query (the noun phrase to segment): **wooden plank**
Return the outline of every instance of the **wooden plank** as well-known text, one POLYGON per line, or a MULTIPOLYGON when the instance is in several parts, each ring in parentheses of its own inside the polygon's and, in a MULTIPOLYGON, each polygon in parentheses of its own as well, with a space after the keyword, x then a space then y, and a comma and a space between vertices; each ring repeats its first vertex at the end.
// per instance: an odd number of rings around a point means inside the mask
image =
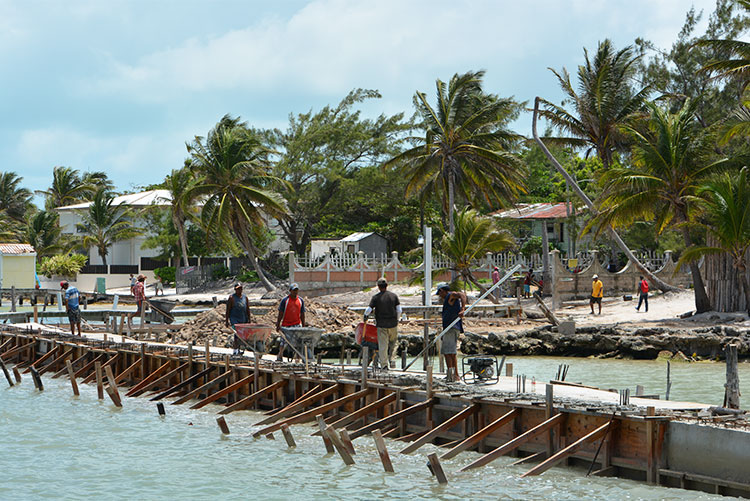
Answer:
POLYGON ((0 359, 6 360, 11 357, 26 350, 32 346, 37 342, 35 340, 20 346, 17 346, 1 354, 0 355, 0 359))
POLYGON ((282 433, 289 448, 294 448, 296 447, 296 443, 290 430, 288 425, 284 424, 281 427, 281 429, 282 433))
MULTIPOLYGON (((50 363, 40 369, 39 373, 42 375, 48 371, 55 367, 59 364, 64 360, 73 352, 74 348, 69 348, 69 349, 56 358, 50 363)), ((62 347, 64 345, 58 345, 62 347)), ((65 366, 63 363, 63 369, 65 366)))
POLYGON ((437 479, 439 484, 447 484, 448 482, 447 476, 445 474, 437 454, 433 453, 428 455, 428 459, 431 472, 434 474, 437 479))
POLYGON ((353 457, 348 449, 341 439, 337 432, 329 426, 326 430, 331 441, 336 450, 339 454, 346 465, 351 465, 355 464, 353 457))
POLYGON ((255 424, 257 426, 269 424, 277 421, 282 418, 289 416, 313 403, 335 393, 340 390, 340 385, 334 383, 334 385, 326 389, 311 395, 307 392, 294 403, 279 411, 279 412, 268 417, 255 424), (305 395, 310 395, 306 397, 305 395))
POLYGON ((483 466, 497 458, 513 450, 539 435, 547 431, 551 428, 561 423, 565 417, 565 413, 559 413, 546 420, 522 434, 481 457, 458 471, 464 471, 483 466))
MULTIPOLYGON (((240 388, 252 382, 254 378, 254 373, 233 384, 229 385, 213 394, 208 396, 191 407, 189 409, 199 409, 240 388)), ((228 375, 231 375, 231 372, 224 372, 228 375)))
POLYGON ((282 379, 271 384, 242 399, 219 412, 220 415, 225 415, 235 411, 244 409, 251 405, 252 403, 261 397, 280 388, 284 387, 288 384, 288 380, 282 379))
POLYGON ((319 428, 324 444, 327 453, 333 453, 334 449, 324 420, 321 414, 314 416, 319 426, 319 428))
POLYGON ((611 422, 606 423, 556 453, 541 463, 525 473, 520 477, 539 475, 574 453, 586 444, 594 441, 603 436, 611 426, 611 422))
POLYGON ((401 454, 409 454, 416 451, 425 444, 430 442, 441 433, 453 427, 464 420, 478 412, 481 407, 479 404, 474 404, 467 407, 436 427, 408 446, 401 451, 401 454))
POLYGON ((57 345, 41 357, 31 364, 29 368, 28 368, 22 373, 28 373, 32 368, 38 369, 41 364, 52 356, 56 355, 59 350, 64 346, 61 345, 57 345))
POLYGON ((388 453, 387 448, 380 429, 375 429, 377 430, 373 430, 372 434, 375 444, 377 450, 384 468, 385 472, 393 473, 394 469, 388 453))
MULTIPOLYGON (((103 370, 106 366, 108 366, 116 362, 119 356, 119 353, 117 353, 112 357, 111 357, 101 366, 103 370)), ((83 379, 82 383, 88 383, 90 382, 94 379, 95 375, 94 373, 90 374, 90 375, 83 379)))
POLYGON ((98 399, 101 400, 104 398, 104 391, 102 374, 101 363, 96 361, 95 366, 95 374, 97 390, 98 399))
MULTIPOLYGON (((341 440, 344 444, 351 455, 357 455, 353 445, 351 438, 350 438, 346 429, 342 429, 339 433, 341 440)), ((332 428, 329 424, 329 428, 333 429, 332 428)), ((333 433, 337 433, 334 430, 333 433)))
POLYGON ((204 376, 208 375, 213 369, 214 371, 215 366, 210 366, 209 368, 202 371, 190 377, 182 382, 175 385, 169 388, 161 393, 150 399, 150 401, 157 401, 190 385, 204 376))
POLYGON ((230 431, 228 426, 223 416, 215 418, 220 429, 223 435, 229 435, 230 431))
POLYGON ((9 387, 13 387, 14 386, 13 379, 12 379, 10 374, 4 361, 0 358, 0 367, 1 367, 4 374, 9 385, 9 387))
POLYGON ((519 465, 531 462, 535 462, 543 460, 547 457, 547 451, 543 451, 522 458, 518 460, 511 463, 511 466, 519 465))
POLYGON ((114 376, 111 366, 105 366, 105 372, 109 387, 108 388, 108 393, 111 391, 116 397, 117 402, 121 402, 121 400, 114 376))
POLYGON ((380 429, 388 425, 396 422, 403 418, 415 413, 432 407, 436 401, 435 398, 432 398, 408 407, 402 410, 392 414, 370 424, 358 429, 350 434, 352 439, 353 440, 376 429, 380 429))
POLYGON ((359 419, 375 412, 379 409, 395 401, 397 393, 393 392, 388 395, 370 404, 366 405, 355 411, 331 423, 331 426, 335 428, 340 428, 356 421, 359 419))
POLYGON ((162 383, 167 382, 168 385, 169 380, 188 368, 189 364, 186 362, 169 372, 154 380, 143 386, 137 390, 132 390, 128 392, 128 396, 138 396, 146 392, 162 383))
POLYGON ((101 358, 104 357, 104 353, 102 353, 97 356, 96 356, 89 362, 77 371, 76 371, 75 375, 77 378, 88 372, 90 369, 94 367, 96 362, 100 361, 101 358))
POLYGON ((255 437, 278 430, 282 422, 289 425, 294 424, 301 423, 313 420, 317 414, 321 414, 337 408, 347 403, 364 397, 374 390, 368 388, 345 396, 314 408, 300 413, 285 419, 280 423, 276 423, 268 426, 253 434, 255 437))
POLYGON ((471 448, 478 444, 483 439, 490 434, 505 425, 511 422, 520 414, 520 410, 515 408, 510 411, 470 436, 441 456, 441 459, 450 459, 463 451, 471 448))
POLYGON ((75 396, 79 396, 79 391, 75 376, 74 375, 74 371, 70 360, 66 360, 66 368, 69 375, 69 380, 70 378, 73 393, 75 396))
MULTIPOLYGON (((130 389, 126 396, 132 396, 140 391, 144 387, 148 386, 152 382, 154 381, 162 375, 169 369, 171 365, 170 361, 167 361, 159 367, 154 371, 147 376, 139 383, 130 389)), ((143 363, 140 367, 144 368, 143 363)))
POLYGON ((113 403, 116 407, 122 407, 122 405, 119 394, 116 390, 116 389, 110 386, 106 386, 106 390, 113 403))
POLYGON ((119 384, 142 363, 140 358, 124 370, 115 378, 115 382, 119 384))
POLYGON ((19 384, 22 382, 22 378, 20 373, 17 367, 13 367, 13 373, 17 384, 19 384))
POLYGON ((230 376, 230 373, 223 373, 212 380, 205 384, 200 387, 193 390, 176 401, 172 402, 172 405, 178 405, 186 402, 189 400, 214 386, 218 385, 230 376))
MULTIPOLYGON (((311 389, 307 391, 302 395, 294 400, 290 403, 283 407, 265 412, 265 415, 270 416, 276 416, 276 415, 292 409, 292 406, 294 406, 308 397, 316 393, 322 389, 323 385, 321 384, 317 384, 311 389)), ((291 379, 294 380, 294 378, 291 379)))
MULTIPOLYGON (((52 379, 58 378, 67 372, 67 365, 56 372, 52 377, 52 379)), ((87 357, 89 353, 87 350, 85 353, 75 360, 71 362, 72 366, 74 367, 81 361, 87 357)))

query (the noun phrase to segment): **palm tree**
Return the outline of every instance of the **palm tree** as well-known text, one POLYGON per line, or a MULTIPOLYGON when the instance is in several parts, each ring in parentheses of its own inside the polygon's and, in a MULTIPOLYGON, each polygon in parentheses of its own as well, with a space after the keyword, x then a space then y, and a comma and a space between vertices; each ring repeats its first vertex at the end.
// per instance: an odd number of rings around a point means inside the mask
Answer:
POLYGON ((26 188, 19 186, 23 178, 19 177, 15 172, 2 172, 0 175, 0 211, 4 213, 8 219, 18 223, 23 223, 25 215, 31 207, 32 192, 26 188))
POLYGON ((114 183, 109 178, 106 172, 102 171, 85 172, 81 177, 82 183, 89 185, 91 189, 90 195, 93 195, 100 188, 104 188, 110 191, 114 190, 114 183))
MULTIPOLYGON (((483 294, 487 290, 472 274, 471 267, 484 257, 487 252, 499 252, 513 246, 515 241, 508 232, 499 228, 494 220, 488 217, 483 217, 474 209, 465 208, 460 212, 455 214, 455 227, 454 232, 445 234, 442 240, 442 252, 454 262, 453 270, 466 283, 470 282, 480 289, 483 294)), ((490 294, 489 298, 494 302, 498 302, 494 296, 490 294)))
POLYGON ((701 198, 700 204, 706 219, 701 224, 709 234, 709 244, 704 246, 692 246, 683 253, 678 263, 679 267, 685 262, 694 263, 700 256, 728 254, 731 259, 744 293, 746 310, 750 316, 750 285, 747 274, 747 255, 750 248, 750 187, 747 166, 740 170, 739 175, 732 173, 724 173, 716 179, 708 181, 697 193, 701 198))
POLYGON ((205 197, 201 217, 208 238, 215 236, 222 238, 234 236, 250 258, 261 282, 268 291, 275 291, 275 286, 268 280, 258 261, 259 250, 252 236, 257 227, 266 226, 265 216, 281 217, 285 212, 283 201, 271 188, 279 180, 270 175, 270 166, 268 160, 269 150, 263 147, 257 136, 239 119, 225 115, 205 138, 199 137, 186 146, 190 154, 193 168, 199 176, 199 180, 189 194, 193 197, 205 197))
POLYGON ((39 258, 54 255, 68 250, 70 244, 68 236, 61 233, 61 229, 59 225, 59 215, 54 211, 39 211, 30 215, 27 219, 23 237, 24 242, 33 246, 36 251, 39 258))
MULTIPOLYGON (((713 160, 714 139, 700 127, 695 118, 696 101, 688 101, 674 115, 650 102, 647 106, 650 111, 650 119, 634 121, 622 129, 633 141, 633 165, 629 167, 616 167, 605 173, 602 179, 604 186, 600 204, 601 211, 591 223, 617 227, 629 225, 638 220, 656 220, 659 232, 674 222, 682 234, 686 247, 690 247, 693 243, 688 226, 694 221, 693 213, 695 208, 692 202, 701 183, 726 163, 726 159, 713 160)), ((697 262, 692 262, 690 266, 695 292, 696 309, 701 312, 710 310, 710 303, 697 262)))
POLYGON ((95 246, 103 264, 107 266, 107 257, 110 247, 117 242, 142 234, 142 231, 134 226, 133 221, 134 213, 130 208, 113 205, 114 197, 112 193, 102 188, 96 192, 91 203, 87 209, 79 211, 82 219, 81 223, 76 224, 77 231, 84 235, 78 246, 86 250, 95 246))
MULTIPOLYGON (((632 116, 640 112, 648 91, 647 87, 636 91, 632 85, 638 59, 630 46, 617 52, 609 39, 599 43, 597 51, 592 61, 584 48, 585 64, 578 67, 578 92, 571 82, 569 73, 564 67, 560 72, 550 69, 555 75, 573 110, 569 111, 542 98, 536 97, 532 125, 534 139, 555 168, 562 176, 568 185, 585 204, 592 214, 597 214, 597 209, 578 184, 554 157, 538 136, 536 128, 537 115, 543 117, 568 136, 563 138, 549 138, 550 141, 587 149, 586 153, 595 152, 606 171, 611 166, 615 152, 626 148, 627 140, 620 129, 632 116), (540 109, 540 104, 544 104, 544 109, 540 109)), ((658 278, 640 262, 615 231, 609 227, 608 235, 641 273, 647 276, 651 282, 664 292, 677 289, 658 278)))
POLYGON ((51 187, 46 190, 37 190, 36 193, 45 196, 45 209, 50 210, 56 208, 74 204, 86 200, 95 191, 93 185, 82 180, 78 171, 70 167, 56 166, 53 170, 53 179, 51 187))
POLYGON ((513 150, 522 137, 506 129, 508 122, 517 116, 520 105, 511 99, 502 99, 482 91, 483 71, 454 74, 447 86, 441 79, 436 81, 437 106, 434 108, 428 103, 426 93, 417 91, 413 99, 425 136, 409 138, 416 146, 396 156, 384 164, 384 168, 395 168, 408 180, 406 196, 421 193, 436 194, 441 197, 444 220, 447 214, 449 233, 454 231, 453 215, 457 195, 468 201, 481 201, 492 206, 500 206, 512 202, 524 189, 525 166, 513 150))
POLYGON ((164 184, 165 188, 170 192, 171 198, 171 203, 170 216, 173 224, 178 234, 182 256, 184 266, 188 266, 188 246, 187 233, 185 225, 186 221, 193 217, 195 210, 193 203, 194 198, 190 195, 196 183, 196 177, 187 166, 181 169, 174 169, 166 178, 164 184))
MULTIPOLYGON (((714 60, 705 65, 700 71, 708 73, 716 73, 718 78, 732 78, 738 76, 742 76, 747 82, 747 78, 750 74, 750 43, 738 40, 720 39, 699 40, 695 46, 709 47, 713 49, 719 54, 724 54, 723 58, 714 60)), ((746 11, 750 12, 750 0, 734 0, 736 4, 746 11)))

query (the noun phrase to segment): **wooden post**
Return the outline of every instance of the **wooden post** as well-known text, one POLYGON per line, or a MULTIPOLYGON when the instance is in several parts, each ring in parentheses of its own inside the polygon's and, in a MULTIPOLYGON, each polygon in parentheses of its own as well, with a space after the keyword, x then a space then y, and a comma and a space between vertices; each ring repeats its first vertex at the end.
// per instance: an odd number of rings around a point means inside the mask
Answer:
POLYGON ((115 378, 112 369, 111 365, 107 365, 104 369, 105 369, 105 373, 109 386, 113 388, 114 392, 119 394, 115 378))
MULTIPOLYGON (((425 322, 423 335, 424 351, 423 369, 426 370, 429 365, 429 350, 427 349, 429 345, 429 326, 428 322, 425 322)), ((429 319, 429 314, 427 311, 424 315, 424 319, 429 319)))
MULTIPOLYGON (((351 465, 356 464, 352 456, 346 446, 342 441, 338 434, 333 428, 329 426, 325 429, 328 433, 329 438, 333 444, 336 450, 339 454, 346 465, 351 465)), ((322 421, 322 415, 321 418, 322 421)))
POLYGON ((394 472, 393 466, 388 453, 386 445, 383 438, 382 433, 380 429, 375 429, 372 433, 373 438, 382 463, 385 471, 390 473, 394 472))
POLYGON ((444 472, 441 464, 438 458, 437 454, 433 453, 428 456, 429 463, 428 464, 429 468, 433 474, 437 479, 439 484, 447 484, 448 482, 447 478, 444 472))
MULTIPOLYGON (((344 444, 351 455, 357 455, 353 445, 352 441, 349 436, 347 430, 344 428, 339 432, 342 443, 344 444)), ((332 433, 336 433, 331 426, 332 433)))
POLYGON ((166 414, 164 405, 162 402, 158 402, 157 405, 157 410, 159 415, 161 416, 165 416, 166 414))
POLYGON ((738 368, 738 344, 729 344, 725 346, 726 366, 726 379, 725 390, 724 407, 732 409, 740 409, 740 394, 738 368))
POLYGON ((218 424, 220 429, 221 429, 222 434, 227 435, 231 434, 228 426, 223 416, 221 416, 216 418, 217 424, 218 424))
POLYGON ((16 382, 20 384, 22 381, 21 373, 20 372, 17 367, 13 367, 13 371, 16 382))
POLYGON ((320 431, 327 453, 333 453, 334 449, 330 438, 329 437, 326 424, 322 415, 318 413, 315 418, 319 426, 320 431))
MULTIPOLYGON (((260 387, 259 363, 259 358, 257 352, 254 352, 254 379, 253 384, 255 392, 259 391, 260 387)), ((257 399, 252 406, 257 409, 259 404, 257 399)))
POLYGON ((13 387, 14 385, 13 381, 8 370, 6 365, 4 361, 0 357, 0 365, 10 387, 13 387))
POLYGON ((363 389, 367 388, 367 378, 369 359, 369 348, 366 346, 362 346, 362 367, 361 384, 361 388, 363 389))
MULTIPOLYGON (((553 406, 554 400, 554 386, 551 384, 545 384, 545 421, 551 418, 553 414, 554 410, 553 406)), ((554 452, 553 437, 553 428, 550 428, 547 434, 547 456, 548 458, 552 456, 554 452)))
POLYGON ((36 387, 39 391, 43 391, 44 390, 42 381, 40 376, 37 370, 32 366, 31 368, 30 366, 30 371, 32 375, 32 378, 36 387))
POLYGON ((11 306, 10 311, 12 312, 16 312, 16 290, 15 286, 11 286, 11 306))
POLYGON ((141 360, 140 369, 141 380, 145 379, 148 373, 146 365, 146 347, 145 343, 141 343, 140 348, 140 356, 141 360))
POLYGON ((512 377, 513 375, 513 364, 511 363, 507 363, 506 366, 506 377, 512 377))
POLYGON ((433 394, 433 370, 432 366, 428 366, 426 370, 426 385, 427 397, 428 399, 432 398, 433 394))
POLYGON ((71 384, 73 393, 75 396, 79 396, 79 391, 71 361, 66 359, 66 364, 67 370, 71 384))
MULTIPOLYGON (((646 469, 647 481, 650 484, 656 484, 656 472, 654 466, 654 451, 655 447, 654 432, 654 420, 648 419, 646 422, 646 435, 647 457, 647 471, 646 469)), ((647 416, 651 417, 655 415, 655 407, 649 406, 647 409, 647 416)))
POLYGON ((38 323, 38 305, 34 304, 33 309, 33 319, 34 323, 38 323))
POLYGON ((284 423, 281 427, 281 429, 282 433, 289 448, 293 448, 296 447, 296 443, 290 430, 288 425, 284 423))
POLYGON ((107 393, 115 406, 119 408, 123 406, 122 405, 119 394, 115 388, 107 385, 106 389, 107 393))
POLYGON ((101 363, 96 361, 95 366, 96 380, 98 399, 102 400, 104 398, 103 379, 102 374, 101 363))

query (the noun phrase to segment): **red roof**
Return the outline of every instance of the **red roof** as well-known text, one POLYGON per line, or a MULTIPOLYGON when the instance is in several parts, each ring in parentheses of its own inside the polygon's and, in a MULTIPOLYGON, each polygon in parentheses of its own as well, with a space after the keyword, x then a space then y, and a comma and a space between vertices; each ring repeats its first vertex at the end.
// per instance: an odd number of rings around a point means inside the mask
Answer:
MULTIPOLYGON (((518 204, 515 208, 496 212, 491 215, 503 219, 559 219, 568 217, 568 204, 564 203, 536 203, 534 204, 518 204)), ((574 206, 572 209, 575 210, 574 206)))
POLYGON ((32 245, 26 244, 0 243, 0 253, 3 254, 13 255, 24 254, 31 254, 36 252, 32 245))

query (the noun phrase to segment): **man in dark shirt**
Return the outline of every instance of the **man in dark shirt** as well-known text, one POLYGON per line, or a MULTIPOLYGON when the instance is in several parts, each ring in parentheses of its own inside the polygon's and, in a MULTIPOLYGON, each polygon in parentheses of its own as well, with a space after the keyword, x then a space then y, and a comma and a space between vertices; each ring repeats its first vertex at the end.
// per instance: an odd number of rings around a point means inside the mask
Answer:
POLYGON ((385 278, 380 278, 377 282, 379 292, 373 296, 364 314, 364 322, 374 310, 378 336, 378 348, 380 365, 383 370, 388 370, 394 353, 398 338, 397 325, 402 313, 402 310, 398 296, 394 293, 386 290, 388 285, 385 278))
MULTIPOLYGON (((450 291, 449 284, 443 284, 438 287, 437 292, 443 303, 442 310, 442 323, 443 329, 447 328, 452 322, 458 318, 462 319, 464 313, 467 300, 466 295, 462 292, 450 291)), ((443 356, 444 354, 447 370, 447 381, 458 381, 457 356, 457 347, 459 334, 463 331, 462 320, 458 320, 456 324, 443 335, 441 349, 443 356)))

